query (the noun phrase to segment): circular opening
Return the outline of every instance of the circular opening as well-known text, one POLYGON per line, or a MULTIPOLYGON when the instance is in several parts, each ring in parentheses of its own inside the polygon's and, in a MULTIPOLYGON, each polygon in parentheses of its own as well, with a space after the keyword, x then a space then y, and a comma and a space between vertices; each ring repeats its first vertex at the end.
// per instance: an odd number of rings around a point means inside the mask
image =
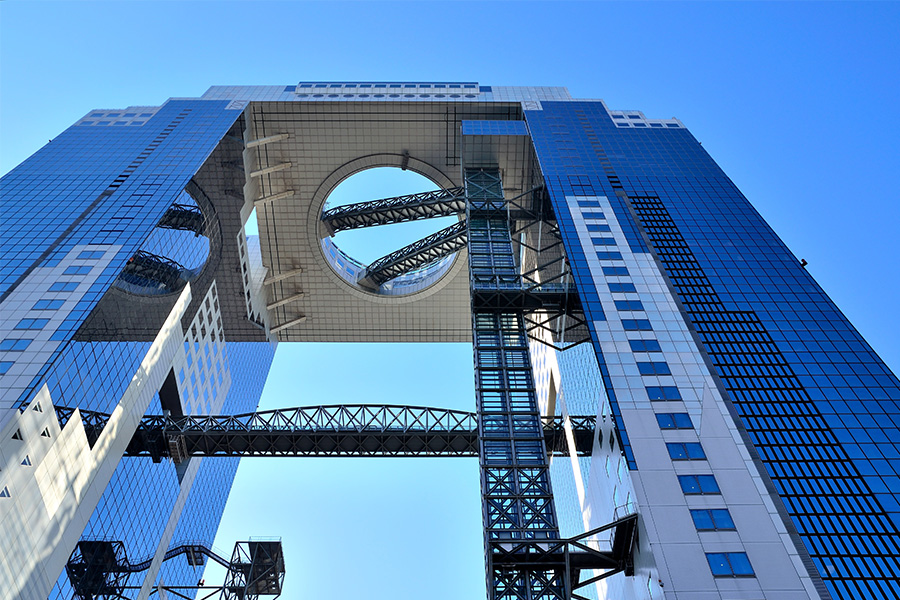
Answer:
POLYGON ((147 295, 160 295, 179 291, 186 282, 197 280, 209 258, 211 246, 207 216, 203 215, 197 203, 186 191, 182 191, 175 202, 167 210, 162 219, 143 242, 135 255, 128 263, 117 279, 116 286, 132 293, 147 295))
MULTIPOLYGON (((367 266, 384 257, 440 230, 454 225, 459 219, 455 215, 407 222, 340 231, 330 238, 326 237, 322 240, 323 251, 331 267, 344 279, 360 289, 384 295, 403 295, 422 291, 438 281, 451 268, 455 254, 447 256, 384 283, 375 290, 359 285, 367 266)), ((392 167, 378 167, 359 172, 342 181, 329 195, 323 208, 323 212, 340 206, 437 190, 439 186, 426 177, 411 171, 392 167)))

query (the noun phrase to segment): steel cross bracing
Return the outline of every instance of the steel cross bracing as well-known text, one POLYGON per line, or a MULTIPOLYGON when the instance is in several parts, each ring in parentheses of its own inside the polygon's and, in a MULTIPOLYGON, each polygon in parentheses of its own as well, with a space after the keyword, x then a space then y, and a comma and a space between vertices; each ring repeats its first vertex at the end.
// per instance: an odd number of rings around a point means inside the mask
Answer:
POLYGON ((490 600, 554 600, 584 598, 574 591, 623 570, 629 575, 637 515, 629 515, 605 526, 570 539, 560 539, 550 480, 547 447, 542 431, 529 350, 526 315, 554 308, 565 316, 569 300, 578 296, 565 279, 536 284, 521 275, 512 244, 511 211, 504 197, 498 170, 466 170, 469 266, 473 319, 473 335, 487 583, 490 600))
MULTIPOLYGON (((169 457, 178 463, 191 456, 477 456, 479 447, 476 415, 469 412, 405 406, 338 405, 286 409, 229 416, 186 416, 182 417, 148 416, 143 418, 125 452, 125 456, 150 456, 156 461, 169 457)), ((587 416, 568 416, 568 423, 578 455, 589 455, 595 442, 596 418, 587 416)), ((542 431, 548 447, 561 454, 569 453, 565 420, 561 417, 542 420, 542 431)), ((91 447, 96 442, 110 415, 80 410, 84 429, 91 447)), ((64 427, 74 413, 74 409, 56 407, 60 424, 64 427)))
POLYGON ((440 259, 466 247, 467 226, 464 220, 447 228, 441 230, 375 261, 369 265, 357 283, 368 288, 376 289, 382 284, 401 275, 426 266, 440 259))
POLYGON ((197 235, 203 234, 205 227, 204 218, 200 209, 196 206, 173 203, 166 211, 157 226, 161 228, 190 231, 197 235))
POLYGON ((140 250, 130 258, 118 277, 126 282, 141 286, 154 285, 162 289, 174 291, 180 287, 181 275, 185 270, 183 266, 173 260, 140 250))
MULTIPOLYGON (((211 591, 204 599, 220 593, 222 600, 255 600, 262 596, 278 597, 282 591, 285 569, 281 540, 250 540, 236 543, 230 560, 220 555, 203 542, 194 542, 182 544, 169 548, 161 560, 166 561, 185 554, 189 566, 203 567, 207 556, 227 569, 225 585, 221 586, 167 586, 162 583, 154 587, 157 592, 163 591, 180 598, 194 598, 198 591, 211 591), (178 590, 193 591, 193 595, 186 595, 178 590)), ((80 540, 66 564, 66 571, 76 600, 92 600, 127 598, 123 593, 127 590, 141 590, 141 586, 127 586, 130 574, 145 571, 151 566, 154 556, 135 562, 129 561, 123 541, 88 540, 80 540)))
POLYGON ((472 296, 474 358, 476 376, 476 402, 479 430, 482 502, 485 537, 487 586, 490 600, 566 599, 565 572, 557 568, 528 568, 520 563, 518 554, 505 563, 495 561, 499 556, 495 544, 500 541, 510 542, 559 540, 559 532, 552 495, 547 454, 541 430, 541 424, 522 309, 485 307, 478 304, 478 293, 520 290, 522 285, 513 253, 507 208, 498 170, 466 170, 465 177, 468 206, 467 211, 470 284, 472 296))
POLYGON ((406 222, 415 220, 457 215, 465 212, 465 204, 464 187, 452 188, 377 200, 341 206, 325 211, 321 218, 327 236, 341 231, 365 227, 406 222))

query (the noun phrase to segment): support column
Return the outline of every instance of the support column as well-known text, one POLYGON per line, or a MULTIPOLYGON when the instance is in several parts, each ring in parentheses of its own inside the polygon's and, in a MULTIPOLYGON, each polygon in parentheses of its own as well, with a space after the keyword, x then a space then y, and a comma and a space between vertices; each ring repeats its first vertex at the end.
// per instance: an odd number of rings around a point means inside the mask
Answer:
POLYGON ((560 537, 554 508, 547 457, 536 395, 523 314, 522 310, 493 308, 479 303, 478 292, 523 290, 512 249, 509 220, 499 172, 495 170, 467 170, 465 174, 467 199, 470 290, 472 297, 474 354, 483 515, 485 538, 488 600, 551 600, 567 598, 564 568, 532 562, 533 554, 523 554, 521 562, 514 560, 495 565, 494 559, 507 544, 511 547, 517 542, 546 540, 549 548, 560 537))

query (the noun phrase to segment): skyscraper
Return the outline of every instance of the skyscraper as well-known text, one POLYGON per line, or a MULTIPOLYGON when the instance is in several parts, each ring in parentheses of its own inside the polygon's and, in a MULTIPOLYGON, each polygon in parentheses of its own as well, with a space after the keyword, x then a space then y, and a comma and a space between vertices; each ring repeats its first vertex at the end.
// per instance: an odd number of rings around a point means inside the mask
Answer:
POLYGON ((433 341, 473 343, 488 590, 496 598, 558 598, 570 593, 630 598, 891 598, 899 594, 900 383, 678 119, 649 119, 639 112, 610 110, 602 101, 572 99, 564 88, 491 87, 471 82, 306 82, 291 86, 213 87, 199 99, 172 99, 161 106, 92 111, 2 179, 4 242, 2 272, 0 537, 1 575, 13 597, 71 597, 74 573, 66 568, 80 540, 115 539, 133 564, 146 558, 148 566, 129 581, 145 595, 157 581, 187 582, 193 575, 183 561, 163 561, 168 548, 185 540, 212 540, 236 466, 235 458, 203 458, 168 437, 170 462, 152 451, 136 457, 141 417, 248 413, 255 408, 277 341, 433 341), (367 265, 352 259, 331 240, 337 231, 456 214, 459 222, 367 265), (439 191, 338 207, 326 206, 329 194, 344 178, 373 167, 396 167, 429 177, 439 191), (541 423, 557 415, 566 441, 549 456, 541 423), (614 523, 574 551, 567 540, 614 523), (246 236, 244 226, 255 211, 260 236, 246 236), (577 440, 587 417, 592 426, 587 447, 577 440))

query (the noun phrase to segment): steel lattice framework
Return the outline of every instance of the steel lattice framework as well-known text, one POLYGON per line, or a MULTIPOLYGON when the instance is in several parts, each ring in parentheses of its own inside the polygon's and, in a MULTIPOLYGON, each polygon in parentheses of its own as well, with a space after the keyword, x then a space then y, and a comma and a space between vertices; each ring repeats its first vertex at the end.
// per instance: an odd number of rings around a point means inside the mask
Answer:
POLYGON ((173 203, 166 211, 157 225, 159 228, 191 231, 196 235, 201 235, 205 229, 205 221, 201 210, 196 206, 173 203))
MULTIPOLYGON (((230 416, 187 416, 175 418, 163 416, 145 416, 126 450, 125 456, 150 456, 156 461, 169 457, 178 462, 192 456, 478 456, 477 416, 470 412, 421 407, 360 405, 336 405, 285 409, 230 416)), ((596 418, 589 416, 569 416, 567 420, 578 454, 589 455, 595 442, 596 418)), ((566 431, 567 422, 561 416, 542 420, 541 426, 548 447, 561 454, 569 453, 566 431)), ((110 415, 88 411, 79 411, 90 446, 96 442, 110 415)), ((74 413, 74 409, 57 407, 57 415, 63 427, 74 413)))
MULTIPOLYGON (((228 569, 224 586, 179 586, 171 587, 161 584, 154 587, 181 598, 194 598, 178 592, 182 590, 196 592, 205 589, 212 591, 206 598, 220 593, 222 600, 256 600, 261 596, 277 596, 281 593, 285 571, 281 540, 251 540, 236 543, 230 560, 221 556, 205 543, 197 542, 186 543, 169 548, 161 560, 166 561, 185 554, 191 566, 204 566, 206 556, 228 569)), ((78 600, 102 600, 124 598, 124 590, 137 590, 142 588, 127 585, 130 574, 148 570, 155 557, 151 556, 135 562, 129 561, 125 547, 121 541, 101 540, 80 540, 67 563, 66 571, 73 588, 74 598, 78 600)))
POLYGON ((451 188, 340 206, 324 212, 321 220, 328 236, 341 231, 366 227, 399 223, 423 219, 457 215, 465 212, 465 200, 464 187, 451 188))
POLYGON ((435 262, 440 259, 466 247, 467 239, 467 226, 465 220, 441 230, 375 261, 369 265, 358 283, 363 286, 375 289, 385 282, 404 274, 424 267, 435 262))
POLYGON ((183 266, 173 260, 144 251, 140 249, 126 264, 119 276, 122 280, 136 285, 147 286, 155 286, 165 290, 175 291, 180 287, 181 275, 185 270, 183 266))

